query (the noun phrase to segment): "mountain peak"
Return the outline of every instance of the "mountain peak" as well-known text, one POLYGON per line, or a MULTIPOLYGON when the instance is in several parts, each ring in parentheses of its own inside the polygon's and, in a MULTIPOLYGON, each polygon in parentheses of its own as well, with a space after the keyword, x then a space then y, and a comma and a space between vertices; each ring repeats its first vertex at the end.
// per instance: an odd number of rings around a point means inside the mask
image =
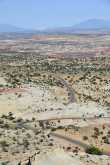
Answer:
POLYGON ((89 19, 87 20, 82 22, 74 26, 74 28, 81 29, 106 29, 110 28, 110 20, 98 19, 89 19))

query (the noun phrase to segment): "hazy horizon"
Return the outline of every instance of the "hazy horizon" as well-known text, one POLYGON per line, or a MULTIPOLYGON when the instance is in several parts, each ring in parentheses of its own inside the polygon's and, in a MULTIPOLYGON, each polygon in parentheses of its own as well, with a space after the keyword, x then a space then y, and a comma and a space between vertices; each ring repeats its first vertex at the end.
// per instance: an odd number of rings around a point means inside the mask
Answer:
POLYGON ((26 0, 19 0, 19 2, 14 0, 0 0, 0 24, 10 24, 19 27, 30 29, 41 29, 59 27, 72 26, 83 21, 90 19, 103 19, 110 20, 110 1, 108 0, 94 0, 90 1, 86 0, 78 0, 73 2, 73 0, 55 0, 54 2, 50 0, 42 1, 44 0, 32 0, 27 2, 26 0))

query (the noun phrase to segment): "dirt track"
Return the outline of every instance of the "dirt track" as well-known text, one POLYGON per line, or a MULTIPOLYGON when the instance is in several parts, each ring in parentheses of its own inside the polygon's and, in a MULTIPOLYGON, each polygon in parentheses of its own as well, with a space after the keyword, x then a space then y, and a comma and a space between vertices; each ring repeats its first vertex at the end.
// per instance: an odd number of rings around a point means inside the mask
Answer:
POLYGON ((86 120, 84 121, 88 120, 92 120, 93 122, 93 120, 104 119, 110 119, 110 117, 100 117, 102 118, 94 117, 90 117, 86 118, 80 117, 56 117, 58 118, 51 117, 53 118, 41 119, 37 121, 45 121, 58 120, 65 120, 63 119, 67 120, 66 119, 79 120, 86 120))
MULTIPOLYGON (((68 143, 77 145, 83 148, 84 150, 90 146, 81 141, 76 139, 71 138, 67 136, 56 133, 51 133, 51 136, 55 138, 61 139, 67 141, 68 143)), ((103 150, 103 155, 105 155, 110 156, 110 152, 109 152, 105 150, 103 150)))

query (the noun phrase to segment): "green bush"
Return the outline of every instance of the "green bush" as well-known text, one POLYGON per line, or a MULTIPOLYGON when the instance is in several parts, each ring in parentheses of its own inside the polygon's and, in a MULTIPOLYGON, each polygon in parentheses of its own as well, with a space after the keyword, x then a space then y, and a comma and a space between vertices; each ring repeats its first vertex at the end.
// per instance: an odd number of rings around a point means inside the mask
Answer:
POLYGON ((102 151, 98 148, 94 146, 91 146, 86 149, 86 153, 96 155, 102 155, 102 151))

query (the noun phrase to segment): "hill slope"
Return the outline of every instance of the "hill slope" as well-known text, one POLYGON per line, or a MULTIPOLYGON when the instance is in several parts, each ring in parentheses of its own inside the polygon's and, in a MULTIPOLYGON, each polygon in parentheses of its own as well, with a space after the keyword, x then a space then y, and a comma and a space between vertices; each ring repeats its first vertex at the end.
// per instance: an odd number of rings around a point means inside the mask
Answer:
POLYGON ((25 31, 25 29, 17 27, 12 25, 6 24, 0 24, 0 32, 18 32, 25 31))
POLYGON ((110 28, 110 21, 109 20, 95 19, 92 19, 85 21, 78 24, 72 27, 74 28, 77 29, 75 28, 80 29, 106 29, 110 28))

